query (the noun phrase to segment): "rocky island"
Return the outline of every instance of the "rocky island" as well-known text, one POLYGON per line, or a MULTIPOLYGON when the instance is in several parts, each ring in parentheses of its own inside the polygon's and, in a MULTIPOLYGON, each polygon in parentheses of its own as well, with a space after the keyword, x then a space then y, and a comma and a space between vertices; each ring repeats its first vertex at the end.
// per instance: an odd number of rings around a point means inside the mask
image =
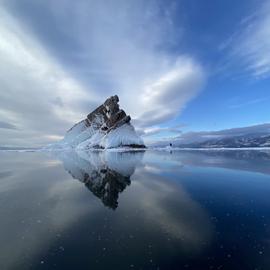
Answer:
POLYGON ((64 149, 75 148, 80 150, 89 149, 103 149, 128 147, 129 148, 145 148, 143 140, 139 137, 131 123, 131 117, 125 113, 125 111, 119 108, 119 97, 116 95, 109 98, 101 105, 92 112, 88 114, 86 118, 76 124, 66 132, 65 137, 60 141, 54 144, 49 145, 46 149, 64 149))

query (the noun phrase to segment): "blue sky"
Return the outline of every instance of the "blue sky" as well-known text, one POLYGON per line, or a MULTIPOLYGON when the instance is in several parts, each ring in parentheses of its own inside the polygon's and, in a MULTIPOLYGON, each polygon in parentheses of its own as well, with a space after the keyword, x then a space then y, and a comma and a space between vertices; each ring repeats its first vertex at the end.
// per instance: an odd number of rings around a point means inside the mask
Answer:
POLYGON ((0 145, 19 146, 39 146, 60 139, 68 128, 81 119, 109 96, 115 94, 119 94, 121 107, 132 117, 133 123, 146 142, 172 136, 179 136, 182 132, 218 130, 260 124, 269 122, 270 80, 270 1, 241 0, 237 1, 206 0, 202 1, 189 0, 169 1, 154 0, 144 1, 120 0, 116 1, 66 0, 1 0, 0 5, 0 145))

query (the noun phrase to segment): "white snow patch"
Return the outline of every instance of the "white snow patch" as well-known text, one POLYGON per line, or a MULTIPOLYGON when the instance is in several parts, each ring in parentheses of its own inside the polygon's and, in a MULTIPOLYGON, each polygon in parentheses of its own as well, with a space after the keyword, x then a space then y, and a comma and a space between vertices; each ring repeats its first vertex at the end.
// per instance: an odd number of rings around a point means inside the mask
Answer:
POLYGON ((99 145, 104 148, 114 148, 123 146, 134 145, 144 145, 144 143, 142 139, 138 136, 134 128, 134 127, 129 124, 125 124, 119 127, 114 130, 113 130, 104 136, 101 140, 99 145))

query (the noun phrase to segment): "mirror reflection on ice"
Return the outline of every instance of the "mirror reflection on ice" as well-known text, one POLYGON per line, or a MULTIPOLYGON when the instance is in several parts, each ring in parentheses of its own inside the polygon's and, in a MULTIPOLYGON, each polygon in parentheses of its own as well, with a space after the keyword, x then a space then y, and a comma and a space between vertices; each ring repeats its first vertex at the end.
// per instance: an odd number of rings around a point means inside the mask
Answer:
POLYGON ((118 196, 130 183, 130 177, 134 172, 136 167, 141 161, 145 151, 120 152, 104 151, 62 151, 57 153, 57 156, 63 163, 65 170, 71 174, 73 178, 77 179, 83 183, 94 195, 101 199, 104 205, 112 209, 116 209, 118 205, 118 196))

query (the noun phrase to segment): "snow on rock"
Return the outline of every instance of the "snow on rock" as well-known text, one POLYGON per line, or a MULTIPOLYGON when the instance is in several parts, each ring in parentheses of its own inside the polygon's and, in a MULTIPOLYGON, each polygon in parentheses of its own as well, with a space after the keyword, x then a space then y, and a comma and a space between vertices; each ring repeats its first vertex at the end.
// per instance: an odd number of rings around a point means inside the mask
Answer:
POLYGON ((125 124, 113 130, 107 134, 103 137, 102 138, 100 142, 100 146, 104 148, 114 148, 124 146, 130 146, 134 145, 135 146, 143 145, 143 142, 141 138, 137 135, 133 126, 129 124, 125 124))
MULTIPOLYGON (((76 149, 81 150, 95 148, 99 148, 101 146, 100 143, 103 137, 106 136, 104 131, 99 130, 95 132, 91 137, 80 143, 76 146, 76 149)), ((106 148, 105 146, 104 148, 106 148)))
POLYGON ((119 99, 117 95, 115 95, 107 99, 103 104, 87 115, 87 118, 74 125, 70 130, 68 130, 63 140, 57 143, 46 146, 46 149, 50 150, 71 149, 75 148, 79 150, 98 148, 106 149, 111 148, 125 147, 140 148, 145 148, 144 142, 137 134, 130 122, 131 118, 121 108, 120 110, 118 105, 119 99))

